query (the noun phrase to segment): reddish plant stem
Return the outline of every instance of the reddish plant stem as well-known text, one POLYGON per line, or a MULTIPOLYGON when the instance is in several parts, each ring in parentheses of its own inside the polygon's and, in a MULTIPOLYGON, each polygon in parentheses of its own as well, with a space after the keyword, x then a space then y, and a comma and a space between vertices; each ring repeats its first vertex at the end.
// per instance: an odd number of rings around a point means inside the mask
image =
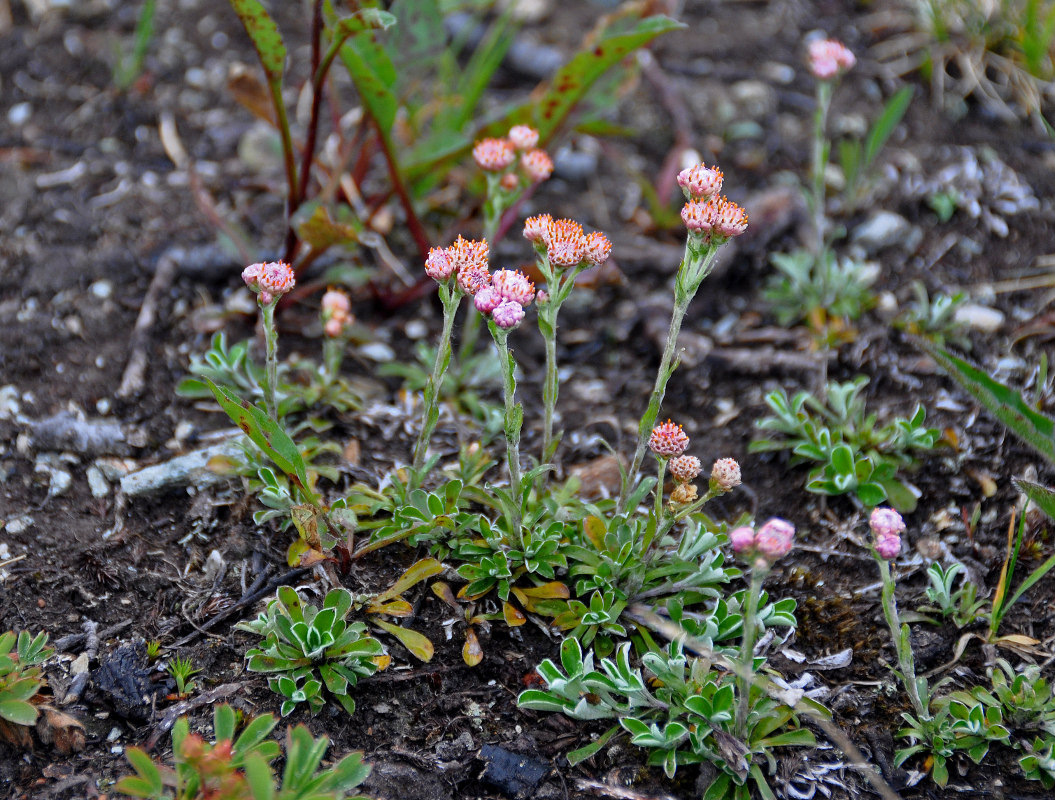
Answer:
POLYGON ((429 238, 414 209, 412 201, 404 184, 388 141, 376 119, 371 116, 371 121, 377 131, 377 140, 384 155, 394 189, 406 214, 406 223, 409 231, 419 251, 419 256, 422 262, 427 258, 429 249, 429 238))

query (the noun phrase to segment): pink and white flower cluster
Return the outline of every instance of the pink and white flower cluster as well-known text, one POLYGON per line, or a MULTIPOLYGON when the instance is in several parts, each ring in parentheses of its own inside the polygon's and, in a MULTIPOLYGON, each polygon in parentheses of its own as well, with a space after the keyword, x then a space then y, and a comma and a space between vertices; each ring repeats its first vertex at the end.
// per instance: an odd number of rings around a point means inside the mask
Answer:
POLYGON ((901 550, 901 534, 906 529, 906 525, 899 513, 891 508, 875 508, 871 514, 869 524, 874 537, 874 545, 877 553, 885 560, 891 560, 897 557, 901 550))
POLYGON ((792 548, 795 531, 793 524, 779 518, 772 518, 759 528, 757 532, 752 528, 745 526, 734 529, 728 534, 733 552, 749 561, 755 561, 757 566, 768 566, 789 553, 792 548))
POLYGON ((425 263, 425 273, 438 283, 446 284, 454 278, 458 288, 466 294, 474 295, 481 289, 490 285, 491 279, 488 262, 489 254, 489 247, 486 241, 468 240, 459 235, 455 242, 447 248, 431 248, 425 263))
POLYGON ((811 72, 815 77, 821 80, 830 80, 847 71, 855 65, 856 59, 853 53, 839 41, 832 39, 812 41, 808 47, 808 65, 811 72))
POLYGON ((724 177, 720 169, 699 163, 678 173, 678 183, 682 188, 687 200, 681 212, 682 219, 690 233, 716 243, 720 243, 730 238, 741 235, 747 230, 748 215, 742 208, 719 193, 723 185, 724 177))
POLYGON ((521 322, 525 314, 524 310, 533 300, 535 296, 534 284, 520 271, 504 269, 494 273, 490 285, 481 289, 475 294, 474 303, 477 310, 484 314, 489 315, 499 328, 508 329, 515 327, 521 322))
POLYGON ((519 185, 519 180, 515 174, 509 170, 517 163, 519 154, 519 165, 529 184, 537 183, 546 179, 552 174, 554 166, 552 160, 544 150, 536 148, 539 138, 539 132, 525 125, 516 125, 511 128, 507 136, 503 138, 486 138, 476 142, 472 152, 474 160, 483 170, 494 173, 504 173, 501 184, 506 191, 514 191, 519 185))
POLYGON ((248 288, 258 295, 258 301, 261 306, 271 305, 295 286, 295 275, 291 267, 283 261, 256 263, 247 266, 242 273, 242 278, 248 288))
POLYGON ((354 317, 351 313, 351 306, 349 296, 344 292, 330 288, 323 296, 321 303, 321 314, 325 335, 330 338, 338 338, 354 321, 354 317))
POLYGON ((537 250, 546 253, 551 265, 564 268, 569 268, 582 265, 599 266, 607 261, 611 251, 611 242, 602 232, 585 233, 581 224, 569 219, 553 220, 550 215, 544 214, 528 218, 525 222, 524 236, 535 245, 537 250))

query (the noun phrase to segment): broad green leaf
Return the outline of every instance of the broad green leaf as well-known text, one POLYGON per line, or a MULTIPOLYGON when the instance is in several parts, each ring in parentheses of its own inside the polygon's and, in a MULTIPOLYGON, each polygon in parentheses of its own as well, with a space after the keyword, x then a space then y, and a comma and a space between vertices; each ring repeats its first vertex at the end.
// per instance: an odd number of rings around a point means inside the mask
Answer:
POLYGON ((274 776, 266 760, 256 753, 251 753, 245 758, 244 765, 245 775, 254 800, 271 800, 275 797, 274 786, 274 776))
POLYGON ((11 700, 0 701, 0 718, 19 725, 29 726, 36 723, 38 716, 38 712, 36 708, 29 703, 22 700, 13 699, 11 700))
POLYGON ((864 166, 866 167, 872 163, 906 112, 913 96, 914 86, 906 85, 896 92, 884 106, 883 111, 874 123, 867 137, 864 148, 864 166))
POLYGON ((238 15, 256 50, 269 81, 273 83, 281 80, 287 51, 276 24, 259 0, 229 0, 232 7, 238 15))
POLYGON ((583 747, 570 752, 565 756, 568 762, 572 767, 591 757, 601 750, 621 729, 619 725, 612 727, 602 734, 594 741, 583 747))
POLYGON ((380 134, 387 143, 391 144, 391 132, 400 103, 394 91, 396 79, 396 70, 384 47, 377 42, 372 31, 362 31, 349 37, 340 48, 340 56, 354 84, 367 111, 377 124, 380 134))
POLYGON ((318 505, 319 499, 309 487, 306 465, 295 443, 280 425, 269 417, 267 413, 206 378, 207 383, 219 405, 228 415, 271 460, 283 472, 297 485, 312 504, 318 505))
POLYGON ((1055 420, 1030 407, 1019 393, 992 378, 976 366, 942 348, 923 340, 917 340, 918 344, 930 354, 946 372, 1013 433, 1033 448, 1051 463, 1055 464, 1055 420))
POLYGON ((432 659, 434 652, 434 646, 428 638, 419 632, 390 623, 383 620, 371 619, 372 623, 396 637, 412 655, 424 662, 428 662, 432 659))

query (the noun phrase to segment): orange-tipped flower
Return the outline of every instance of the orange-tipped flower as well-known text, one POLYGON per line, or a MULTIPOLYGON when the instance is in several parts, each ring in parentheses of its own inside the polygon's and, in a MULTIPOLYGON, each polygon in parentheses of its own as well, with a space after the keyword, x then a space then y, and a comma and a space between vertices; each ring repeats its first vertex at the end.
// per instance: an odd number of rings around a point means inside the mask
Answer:
POLYGON ((441 283, 447 281, 455 272, 456 266, 448 248, 431 248, 425 263, 425 271, 428 276, 434 280, 441 283))
POLYGON ((741 235, 746 231, 748 224, 748 216, 745 210, 726 198, 722 197, 718 200, 714 232, 724 237, 731 238, 741 235))
POLYGON ((719 193, 723 184, 723 172, 716 167, 710 169, 701 163, 679 172, 677 180, 679 184, 685 192, 687 199, 696 200, 706 199, 719 193))
POLYGON ((856 62, 854 54, 839 41, 831 39, 811 41, 808 50, 808 61, 809 69, 816 78, 823 80, 829 80, 852 68, 856 62))
POLYGON ((584 260, 586 246, 586 239, 581 224, 569 219, 561 219, 551 223, 545 236, 545 241, 550 262, 559 266, 569 267, 576 266, 584 260))
POLYGON ((531 303, 535 295, 534 283, 529 280, 522 272, 504 269, 496 272, 492 275, 491 287, 502 299, 516 302, 525 307, 531 303))
POLYGON ((508 139, 487 138, 477 142, 473 149, 473 158, 481 168, 488 171, 499 172, 503 171, 514 163, 516 155, 512 144, 508 139))
POLYGON ((648 445, 653 452, 662 458, 668 458, 682 455, 688 447, 689 437, 685 434, 681 425, 673 423, 669 418, 668 421, 653 428, 648 445))
POLYGON ((527 218, 524 227, 524 237, 534 243, 545 242, 550 226, 554 223, 552 218, 548 213, 527 218))
POLYGON ((527 151, 535 148, 539 140, 539 132, 536 130, 526 125, 515 125, 508 131, 508 139, 516 150, 521 151, 527 151))
POLYGON ((553 161, 545 151, 538 149, 532 149, 521 156, 521 167, 532 183, 537 183, 549 178, 554 169, 553 161))
POLYGON ((591 265, 598 266, 606 262, 610 254, 612 245, 608 238, 603 233, 597 232, 593 232, 585 236, 585 247, 584 260, 588 261, 591 265))
POLYGON ((696 479, 702 469, 702 465, 700 461, 697 457, 688 455, 682 455, 671 459, 668 464, 668 468, 676 482, 683 483, 688 483, 696 479))

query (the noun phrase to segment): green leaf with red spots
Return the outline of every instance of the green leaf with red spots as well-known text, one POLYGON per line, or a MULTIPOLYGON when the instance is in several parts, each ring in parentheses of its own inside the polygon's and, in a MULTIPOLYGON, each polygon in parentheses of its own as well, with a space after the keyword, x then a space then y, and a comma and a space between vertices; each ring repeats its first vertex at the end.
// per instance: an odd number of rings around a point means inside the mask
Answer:
POLYGON ((281 83, 287 51, 276 24, 259 0, 229 0, 232 7, 238 15, 256 50, 268 79, 269 83, 281 83))
POLYGON ((686 27, 683 23, 662 15, 655 15, 642 20, 630 30, 603 38, 591 48, 579 52, 553 76, 545 93, 536 105, 534 124, 540 134, 540 142, 545 143, 561 125, 575 106, 586 94, 594 83, 611 67, 664 33, 686 27))
POLYGON ((319 498, 311 491, 305 463, 295 443, 276 421, 271 419, 265 412, 222 387, 204 378, 218 403, 231 419, 272 461, 302 492, 308 502, 318 505, 319 498))
MULTIPOLYGON (((331 37, 344 41, 340 48, 340 56, 354 84, 367 111, 376 123, 383 138, 388 143, 399 104, 395 91, 397 79, 397 71, 383 44, 378 38, 373 26, 350 34, 346 20, 332 22, 331 37)), ((388 27, 387 23, 375 27, 388 27)))

